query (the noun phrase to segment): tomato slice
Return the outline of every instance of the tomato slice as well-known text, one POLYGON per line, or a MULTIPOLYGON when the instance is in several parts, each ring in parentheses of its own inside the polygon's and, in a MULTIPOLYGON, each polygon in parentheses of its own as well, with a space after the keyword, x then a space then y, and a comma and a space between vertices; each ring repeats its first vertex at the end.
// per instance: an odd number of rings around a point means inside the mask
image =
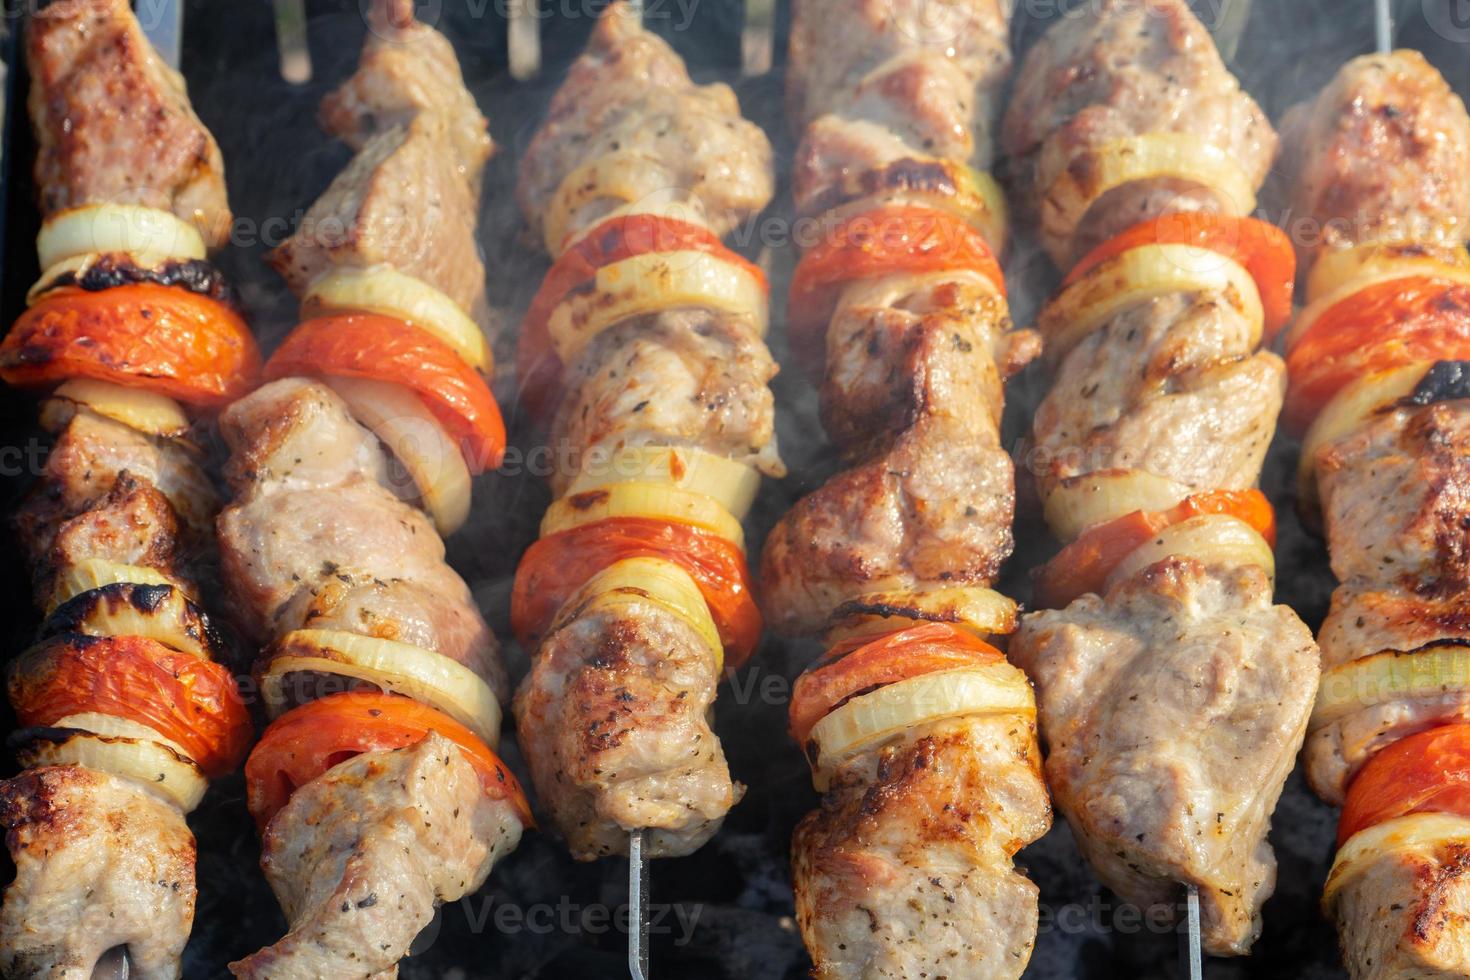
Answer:
POLYGON ((945 211, 914 205, 885 205, 848 219, 802 256, 794 272, 788 303, 788 332, 793 353, 817 376, 825 359, 825 332, 842 289, 854 281, 893 274, 970 269, 988 278, 1004 296, 1005 286, 1000 266, 981 233, 961 219, 945 211))
POLYGON ((214 299, 180 287, 139 282, 92 292, 72 287, 51 292, 22 313, 0 345, 0 379, 20 387, 48 386, 78 376, 152 390, 190 405, 208 408, 219 407, 244 395, 259 382, 260 354, 247 325, 230 307, 214 299))
POLYGON ((247 806, 261 831, 297 790, 336 765, 365 752, 399 749, 415 745, 433 731, 461 747, 477 772, 488 796, 510 802, 524 826, 535 826, 529 804, 515 776, 491 749, 467 728, 437 710, 406 697, 374 691, 355 691, 335 694, 308 703, 287 713, 269 726, 246 762, 247 806))
POLYGON ((798 744, 805 745, 814 726, 828 713, 851 698, 892 683, 937 671, 1004 661, 1003 653, 971 634, 946 623, 931 623, 887 633, 871 640, 859 640, 841 644, 828 651, 820 665, 802 674, 794 684, 789 712, 789 731, 798 744))
POLYGON ((1355 833, 1392 819, 1415 813, 1438 812, 1470 817, 1470 723, 1436 727, 1408 736, 1381 750, 1368 761, 1350 783, 1339 823, 1337 845, 1341 848, 1355 833))
POLYGON ((1064 277, 1063 288, 1070 286, 1103 262, 1132 249, 1149 244, 1183 244, 1211 250, 1234 260, 1246 269, 1259 289, 1263 309, 1265 342, 1269 343, 1291 318, 1296 266, 1295 254, 1289 238, 1279 227, 1259 219, 1194 212, 1177 212, 1166 214, 1130 227, 1094 248, 1064 277))
POLYGON ((560 607, 594 575, 620 560, 637 557, 661 557, 685 570, 700 589, 725 647, 727 670, 739 669, 756 650, 763 628, 763 619, 754 598, 749 570, 742 550, 728 539, 691 525, 643 517, 612 517, 542 537, 527 550, 518 566, 511 599, 511 625, 524 649, 531 651, 538 646, 560 607))
POLYGON ((9 678, 9 696, 21 726, 48 726, 71 714, 94 712, 142 723, 180 746, 208 777, 215 778, 233 771, 248 748, 254 730, 233 676, 223 665, 173 650, 152 639, 136 636, 90 637, 67 633, 28 652, 14 665, 9 678))
POLYGON ((1470 285, 1429 276, 1418 276, 1377 283, 1346 297, 1324 312, 1286 356, 1290 385, 1283 417, 1293 432, 1302 433, 1337 391, 1358 377, 1419 361, 1470 359, 1470 285))
POLYGON ((297 326, 270 358, 263 371, 268 380, 297 375, 358 377, 397 383, 415 391, 463 453, 472 474, 500 465, 506 444, 505 427, 495 399, 484 379, 447 345, 427 331, 394 318, 372 314, 344 314, 311 319, 297 326))
POLYGON ((1062 608, 1083 594, 1102 592, 1108 576, 1122 560, 1165 528, 1196 516, 1220 514, 1236 517, 1252 527, 1274 548, 1276 527, 1273 509, 1262 491, 1252 489, 1243 491, 1219 490, 1192 495, 1174 507, 1163 511, 1136 511, 1088 529, 1064 548, 1037 572, 1035 600, 1041 608, 1062 608))
POLYGON ((590 283, 601 267, 641 254, 677 251, 700 251, 716 255, 752 273, 763 285, 767 280, 762 270, 726 247, 711 230, 692 223, 657 215, 637 214, 609 218, 580 239, 552 265, 524 316, 517 352, 517 369, 522 403, 537 417, 544 422, 555 408, 560 393, 562 364, 550 338, 549 321, 553 312, 569 293, 590 283))

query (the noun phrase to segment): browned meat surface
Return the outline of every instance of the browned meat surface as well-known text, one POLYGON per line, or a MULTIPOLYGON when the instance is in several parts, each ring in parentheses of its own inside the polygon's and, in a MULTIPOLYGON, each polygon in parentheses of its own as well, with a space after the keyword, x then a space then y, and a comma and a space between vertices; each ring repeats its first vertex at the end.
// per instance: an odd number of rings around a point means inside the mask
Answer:
POLYGON ((412 0, 375 0, 368 14, 370 26, 356 72, 321 102, 322 126, 356 149, 362 149, 376 133, 425 113, 443 115, 456 166, 468 186, 478 193, 482 168, 494 151, 485 120, 464 82, 459 62, 449 41, 436 30, 417 21, 412 0))
POLYGON ((1051 821, 1034 723, 1018 716, 986 716, 938 722, 909 731, 873 752, 858 756, 836 772, 821 809, 808 814, 794 832, 793 857, 797 918, 820 980, 939 977, 991 980, 1020 977, 1029 959, 1037 928, 1037 887, 1012 865, 1013 853, 1045 833, 1051 821))
POLYGON ((137 204, 169 211, 197 227, 210 247, 222 245, 230 234, 232 218, 226 197, 222 158, 213 137, 192 111, 181 76, 162 62, 145 37, 127 0, 59 0, 36 11, 29 24, 26 55, 30 78, 29 109, 38 144, 34 173, 45 215, 88 204, 107 203, 137 204))
POLYGON ((1375 858, 1361 874, 1343 885, 1331 912, 1338 927, 1344 959, 1354 980, 1459 980, 1470 975, 1470 866, 1470 847, 1463 841, 1415 844, 1375 858))
POLYGON ((551 823, 580 861, 627 851, 628 832, 648 827, 647 846, 652 857, 688 855, 710 838, 744 790, 731 780, 720 742, 710 728, 709 713, 719 680, 713 652, 686 620, 653 602, 632 602, 612 610, 570 611, 545 639, 515 697, 519 741, 551 823))
MULTIPOLYGON (((1035 211, 1059 176, 1069 171, 1084 182, 1092 169, 1089 154, 1110 141, 1151 133, 1182 134, 1219 149, 1242 170, 1254 188, 1259 188, 1275 156, 1278 141, 1267 118, 1224 65, 1211 37, 1183 0, 1098 0, 1061 18, 1027 54, 1002 126, 1003 147, 1017 166, 1022 199, 1035 211)), ((1097 202, 1098 217, 1078 216, 1066 247, 1053 250, 1053 259, 1064 266, 1127 226, 1172 209, 1240 210, 1239 202, 1223 202, 1198 193, 1195 185, 1146 182, 1121 188, 1097 202)))
POLYGON ((842 2, 835 0, 803 0, 794 7, 787 80, 789 117, 805 127, 793 174, 795 199, 802 210, 844 177, 874 170, 896 161, 940 158, 968 164, 980 170, 989 170, 995 153, 992 131, 997 95, 1011 69, 1007 5, 999 0, 967 0, 939 5, 921 0, 842 2))
MULTIPOLYGON (((642 185, 660 193, 683 191, 701 203, 712 229, 721 236, 765 207, 774 192, 771 147, 762 130, 741 117, 734 91, 724 84, 694 85, 681 59, 665 41, 642 28, 639 17, 623 4, 614 2, 600 16, 584 53, 574 62, 550 106, 548 115, 521 159, 517 195, 523 215, 539 239, 549 203, 566 178, 580 166, 615 152, 635 159, 621 165, 636 172, 642 185)), ((624 201, 599 198, 580 209, 572 230, 596 221, 606 210, 624 201)))
POLYGON ((175 564, 179 556, 177 520, 169 503, 157 489, 137 481, 124 472, 104 499, 95 507, 66 521, 59 527, 49 554, 37 569, 34 579, 39 599, 51 593, 53 574, 88 558, 100 558, 123 564, 153 568, 178 576, 182 574, 175 564))
POLYGON ((491 799, 459 747, 434 733, 408 749, 365 753, 340 764, 298 790, 265 830, 261 864, 291 925, 284 939, 230 966, 236 977, 283 980, 392 975, 416 935, 429 923, 437 906, 475 892, 486 879, 494 862, 517 845, 523 828, 508 803, 491 799))
POLYGON ((53 978, 57 980, 89 980, 99 956, 115 946, 127 946, 132 976, 149 980, 176 980, 181 974, 181 957, 192 925, 195 903, 195 843, 179 811, 129 780, 74 765, 34 768, 0 784, 0 821, 16 878, 7 886, 0 918, 0 974, 10 978, 53 978))
POLYGON ((1067 355, 1034 418, 1030 461, 1043 500, 1066 478, 1106 469, 1138 468, 1198 490, 1254 487, 1272 437, 1286 388, 1286 369, 1280 357, 1270 352, 1254 352, 1251 326, 1216 294, 1172 294, 1132 306, 1092 333, 1067 355))
POLYGON ((1201 893, 1205 946, 1215 954, 1244 954, 1259 933, 1261 905, 1275 888, 1275 859, 1266 837, 1272 812, 1303 739, 1318 685, 1318 653, 1309 631, 1287 607, 1271 605, 1271 586, 1259 568, 1206 566, 1189 558, 1171 558, 1145 569, 1100 597, 1088 594, 1063 610, 1029 614, 1009 646, 1009 654, 1036 682, 1049 785, 1085 856, 1104 884, 1140 907, 1173 902, 1178 882, 1195 883, 1201 893))
POLYGON ((864 460, 803 499, 771 530, 762 557, 763 606, 769 627, 786 634, 819 631, 834 608, 864 592, 937 584, 989 584, 1012 549, 1013 463, 999 442, 1000 383, 1038 352, 1035 334, 1012 332, 1003 300, 977 281, 951 276, 902 281, 840 309, 828 329, 828 373, 821 395, 826 428, 848 456, 864 460))
POLYGON ((377 481, 385 468, 381 450, 351 417, 342 401, 324 385, 300 379, 286 379, 267 385, 231 406, 220 418, 221 430, 233 453, 226 470, 238 497, 217 519, 221 570, 246 631, 261 643, 302 627, 341 628, 406 642, 437 651, 481 673, 503 699, 509 686, 492 636, 463 580, 444 562, 444 545, 423 513, 398 499, 377 481))
MULTIPOLYGON (((563 375, 564 396, 554 425, 552 445, 566 448, 579 466, 592 453, 609 453, 625 446, 651 445, 692 447, 753 465, 772 476, 785 475, 776 444, 773 395, 767 385, 778 370, 763 342, 738 320, 705 310, 689 309, 629 320, 599 334, 563 375)), ((577 472, 573 467, 557 467, 551 478, 553 492, 560 496, 577 472)))
POLYGON ((1310 263, 1319 247, 1343 247, 1370 242, 1433 242, 1457 244, 1470 237, 1470 120, 1463 103, 1438 72, 1417 51, 1403 50, 1387 54, 1368 54, 1348 62, 1315 101, 1294 108, 1283 125, 1283 137, 1291 157, 1283 168, 1293 175, 1291 214, 1310 219, 1320 235, 1296 236, 1303 265, 1310 263))
POLYGON ((1470 607, 1466 604, 1463 592, 1456 588, 1420 592, 1397 586, 1363 582, 1340 585, 1333 593, 1331 606, 1317 636, 1325 670, 1383 650, 1411 651, 1440 640, 1455 642, 1470 641, 1470 607))

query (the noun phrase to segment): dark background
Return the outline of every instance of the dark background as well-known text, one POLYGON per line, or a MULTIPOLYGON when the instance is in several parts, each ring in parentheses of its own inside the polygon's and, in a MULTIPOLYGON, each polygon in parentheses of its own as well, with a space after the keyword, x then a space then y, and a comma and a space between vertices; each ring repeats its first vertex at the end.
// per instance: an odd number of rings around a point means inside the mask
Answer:
MULTIPOLYGON (((280 81, 269 3, 192 0, 187 5, 183 66, 196 108, 222 145, 238 227, 237 244, 220 256, 267 351, 294 325, 294 300, 261 261, 268 219, 287 229, 349 159, 346 148, 327 139, 315 126, 316 102, 354 68, 364 29, 356 0, 309 3, 313 80, 298 88, 280 81)), ((661 978, 797 978, 809 967, 793 922, 786 849, 794 822, 816 803, 805 764, 785 736, 785 683, 815 652, 813 645, 769 639, 750 667, 720 694, 717 722, 734 774, 750 787, 716 839, 692 857, 654 864, 653 902, 675 905, 696 926, 687 936, 670 913, 654 946, 654 975, 661 978)), ((401 971, 404 978, 576 980, 625 976, 623 934, 607 924, 625 900, 625 862, 573 863, 558 844, 532 832, 476 896, 448 906, 401 971)), ((591 0, 543 0, 543 70, 535 80, 515 83, 506 72, 504 0, 431 0, 420 14, 451 37, 501 151, 488 171, 481 227, 492 301, 505 317, 499 350, 506 365, 517 321, 546 265, 510 200, 516 163, 566 65, 580 51, 598 5, 591 0)), ((1150 980, 1178 975, 1175 934, 1155 934, 1112 911, 1061 824, 1018 858, 1041 887, 1043 926, 1027 977, 1150 980)), ((1207 963, 1210 978, 1340 979, 1334 935, 1317 910, 1317 893, 1331 859, 1334 816, 1292 776, 1271 834, 1281 864, 1277 893, 1265 908, 1265 932, 1250 959, 1207 963)), ((219 782, 191 822, 199 837, 199 909, 184 972, 189 978, 224 976, 224 964, 280 937, 285 923, 256 866, 258 852, 239 776, 219 782)), ((1273 118, 1326 83, 1341 62, 1372 47, 1372 5, 1368 0, 1255 0, 1232 66, 1273 118)), ((792 147, 779 110, 787 2, 780 6, 775 74, 744 80, 739 73, 740 0, 649 0, 650 25, 671 40, 699 78, 735 84, 746 113, 772 134, 784 183, 769 217, 790 215, 784 175, 792 147)), ((512 472, 481 478, 472 523, 450 541, 450 559, 473 586, 499 636, 506 637, 510 578, 549 497, 536 477, 512 472)), ((793 476, 766 484, 746 528, 753 548, 789 504, 832 472, 835 462, 817 422, 815 392, 794 369, 776 379, 781 446, 793 476)), ((1277 442, 1262 484, 1277 504, 1281 526, 1278 592, 1313 628, 1320 622, 1332 586, 1322 545, 1295 520, 1291 473, 1295 447, 1277 442)), ((30 136, 22 114, 12 122, 0 287, 0 315, 9 323, 35 275, 30 136)), ((1463 95, 1470 95, 1470 4, 1459 0, 1401 0, 1397 44, 1422 49, 1463 95)), ((0 393, 0 505, 9 513, 41 460, 32 401, 0 393)), ((19 550, 7 532, 0 582, 8 651, 22 650, 35 626, 19 550)), ((1022 232, 1007 264, 1015 316, 1025 323, 1054 283, 1050 268, 1022 232)), ((1018 549, 999 588, 1024 600, 1029 590, 1026 573, 1056 547, 1034 513, 1020 515, 1018 549)), ((1053 20, 1086 0, 1019 0, 1012 32, 1018 54, 1053 20)), ((784 361, 780 301, 793 259, 788 248, 748 248, 772 268, 773 352, 784 361)), ((1011 386, 1007 433, 1015 441, 1045 387, 1032 372, 1011 386)), ((503 376, 496 381, 516 446, 529 449, 542 437, 516 415, 513 388, 503 376)), ((1239 16, 1244 0, 1196 0, 1195 8, 1210 25, 1239 16)), ((24 81, 12 84, 12 106, 23 105, 24 81)), ((512 669, 524 669, 525 655, 510 645, 512 669)), ((518 767, 520 759, 508 741, 504 753, 518 767)), ((19 23, 8 2, 6 25, 19 23)), ((1277 220, 1268 192, 1262 206, 1277 220)))

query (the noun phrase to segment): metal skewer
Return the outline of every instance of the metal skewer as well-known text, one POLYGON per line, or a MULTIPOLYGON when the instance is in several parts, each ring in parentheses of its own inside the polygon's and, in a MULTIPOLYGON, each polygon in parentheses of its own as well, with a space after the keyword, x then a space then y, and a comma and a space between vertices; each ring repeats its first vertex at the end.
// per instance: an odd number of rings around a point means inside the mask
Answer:
POLYGON ((1393 44, 1394 23, 1390 0, 1375 0, 1375 30, 1377 52, 1386 54, 1391 52, 1393 44))
POLYGON ((1186 929, 1180 946, 1181 974, 1192 980, 1203 980, 1203 960, 1201 940, 1200 903, 1198 888, 1193 883, 1185 884, 1185 913, 1186 929))
POLYGON ((647 980, 649 973, 649 932, 648 911, 649 901, 647 887, 649 860, 644 848, 646 830, 639 828, 631 832, 629 838, 629 861, 628 884, 629 909, 628 946, 628 966, 632 980, 647 980))
POLYGON ((307 41, 307 17, 304 0, 274 0, 273 4, 277 46, 281 76, 290 84, 303 84, 309 81, 312 75, 312 64, 307 41))

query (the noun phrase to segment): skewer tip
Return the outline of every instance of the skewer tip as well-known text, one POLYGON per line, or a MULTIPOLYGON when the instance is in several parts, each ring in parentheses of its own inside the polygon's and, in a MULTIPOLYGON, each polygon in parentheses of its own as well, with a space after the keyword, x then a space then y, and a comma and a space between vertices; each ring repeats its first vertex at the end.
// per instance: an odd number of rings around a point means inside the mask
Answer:
POLYGON ((629 868, 628 893, 629 899, 628 966, 632 980, 647 980, 649 974, 648 923, 648 877, 649 861, 645 847, 645 830, 641 828, 629 832, 629 868))
POLYGON ((1191 883, 1184 885, 1185 895, 1185 919, 1186 929, 1181 941, 1181 975, 1191 980, 1203 980, 1203 961, 1201 935, 1200 900, 1197 886, 1191 883))

